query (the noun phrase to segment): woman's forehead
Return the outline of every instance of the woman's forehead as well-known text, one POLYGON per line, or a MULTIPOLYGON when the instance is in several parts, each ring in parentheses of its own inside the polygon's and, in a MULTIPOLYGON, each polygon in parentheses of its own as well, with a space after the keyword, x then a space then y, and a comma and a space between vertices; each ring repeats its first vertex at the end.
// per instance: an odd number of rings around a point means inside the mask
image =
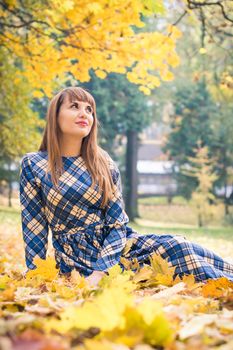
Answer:
POLYGON ((66 95, 63 101, 65 101, 63 102, 67 104, 70 103, 77 102, 81 103, 80 102, 84 104, 90 105, 91 103, 85 100, 81 99, 76 96, 74 96, 66 95))
POLYGON ((66 103, 77 102, 86 103, 84 104, 92 105, 92 101, 86 98, 88 97, 84 96, 78 96, 74 94, 66 94, 64 98, 64 102, 66 103), (85 98, 82 98, 83 97, 85 98))

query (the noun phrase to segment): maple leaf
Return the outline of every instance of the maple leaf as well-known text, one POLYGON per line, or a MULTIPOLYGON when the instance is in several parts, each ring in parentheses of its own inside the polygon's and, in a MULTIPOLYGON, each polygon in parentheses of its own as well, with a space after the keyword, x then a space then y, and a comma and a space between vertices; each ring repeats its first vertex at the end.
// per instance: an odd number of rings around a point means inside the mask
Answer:
POLYGON ((36 269, 28 271, 26 275, 26 280, 28 280, 36 276, 40 276, 41 277, 46 281, 53 281, 58 275, 58 269, 56 269, 56 264, 55 260, 51 257, 49 257, 45 260, 38 257, 34 259, 33 262, 36 266, 36 269))
POLYGON ((154 286, 160 284, 167 286, 171 286, 175 283, 173 278, 175 270, 176 267, 171 266, 168 262, 159 255, 155 253, 154 253, 150 256, 149 261, 150 259, 150 265, 145 265, 137 272, 133 278, 134 282, 141 284, 141 287, 145 287, 154 286))
POLYGON ((124 314, 124 323, 120 324, 110 332, 104 332, 101 336, 107 338, 114 342, 124 344, 130 347, 130 348, 138 345, 144 343, 154 345, 165 345, 169 343, 173 338, 173 333, 171 325, 166 317, 162 308, 162 304, 158 301, 154 301, 148 298, 143 300, 142 302, 136 305, 127 305, 124 314))
POLYGON ((134 275, 133 280, 136 283, 138 283, 142 281, 149 280, 153 274, 153 272, 151 268, 147 266, 143 266, 139 271, 139 272, 134 275))
POLYGON ((233 282, 229 281, 227 278, 223 277, 218 279, 212 280, 208 280, 205 285, 203 285, 202 289, 202 293, 204 297, 212 297, 221 298, 226 297, 232 295, 233 291, 233 282))
POLYGON ((153 253, 150 258, 150 263, 154 273, 157 274, 165 274, 172 275, 173 277, 176 267, 171 266, 168 262, 159 255, 155 253, 153 253))
POLYGON ((91 327, 96 327, 102 330, 111 330, 123 321, 123 316, 122 316, 126 306, 132 304, 132 296, 129 291, 125 289, 125 282, 122 285, 114 286, 104 289, 101 294, 97 295, 95 299, 90 301, 83 303, 81 307, 71 306, 67 308, 60 315, 60 321, 56 320, 49 321, 47 325, 48 329, 54 329, 63 334, 73 328, 83 329, 87 329, 91 327))
POLYGON ((7 275, 2 275, 4 276, 0 276, 0 290, 3 290, 7 288, 7 285, 10 284, 8 283, 12 281, 10 277, 7 275))

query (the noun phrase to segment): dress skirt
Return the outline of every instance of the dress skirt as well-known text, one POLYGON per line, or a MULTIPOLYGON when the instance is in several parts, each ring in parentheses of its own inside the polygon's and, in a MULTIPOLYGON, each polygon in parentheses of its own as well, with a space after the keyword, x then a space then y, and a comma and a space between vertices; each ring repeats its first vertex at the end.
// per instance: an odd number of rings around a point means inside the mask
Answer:
POLYGON ((149 263, 149 256, 154 253, 158 254, 173 266, 176 267, 174 277, 174 279, 177 275, 181 277, 185 275, 192 274, 194 275, 196 281, 204 281, 208 279, 214 279, 222 277, 226 277, 233 282, 233 265, 222 258, 209 249, 205 248, 198 244, 187 240, 184 236, 171 234, 159 235, 152 233, 151 234, 139 235, 133 239, 134 241, 129 252, 125 257, 129 259, 137 258, 137 259, 141 266, 144 263, 149 263))

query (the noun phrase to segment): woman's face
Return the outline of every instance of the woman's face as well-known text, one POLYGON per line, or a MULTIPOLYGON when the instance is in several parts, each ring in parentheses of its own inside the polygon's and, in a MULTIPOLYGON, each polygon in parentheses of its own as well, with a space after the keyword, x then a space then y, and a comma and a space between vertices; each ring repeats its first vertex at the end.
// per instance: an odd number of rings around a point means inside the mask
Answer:
POLYGON ((94 121, 94 112, 93 108, 89 103, 81 101, 76 100, 72 102, 70 102, 67 96, 66 96, 60 108, 58 119, 58 124, 63 135, 64 134, 76 136, 83 138, 87 136, 90 132, 94 121))

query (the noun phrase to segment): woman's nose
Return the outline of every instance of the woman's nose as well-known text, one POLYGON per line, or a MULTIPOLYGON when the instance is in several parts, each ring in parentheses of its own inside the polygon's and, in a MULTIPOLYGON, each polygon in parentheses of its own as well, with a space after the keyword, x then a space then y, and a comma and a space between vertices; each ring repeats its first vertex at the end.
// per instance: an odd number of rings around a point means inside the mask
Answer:
POLYGON ((80 117, 87 117, 88 115, 87 111, 86 110, 86 106, 81 106, 79 113, 80 111, 80 117))

